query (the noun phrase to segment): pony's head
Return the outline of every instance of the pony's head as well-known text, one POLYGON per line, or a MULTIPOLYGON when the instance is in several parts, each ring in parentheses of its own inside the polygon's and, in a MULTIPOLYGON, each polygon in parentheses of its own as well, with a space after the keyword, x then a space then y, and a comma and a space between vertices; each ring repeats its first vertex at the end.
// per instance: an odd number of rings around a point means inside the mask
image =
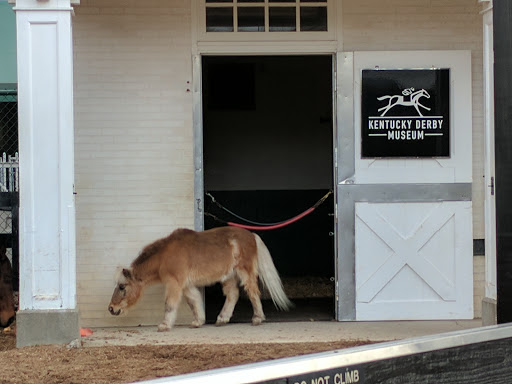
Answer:
POLYGON ((2 245, 0 248, 0 327, 7 327, 15 319, 15 309, 12 284, 12 268, 9 260, 6 255, 6 248, 2 245))
POLYGON ((111 314, 116 316, 121 314, 126 309, 136 304, 142 293, 143 287, 142 282, 136 279, 131 268, 123 268, 118 271, 116 279, 116 285, 108 309, 111 314))

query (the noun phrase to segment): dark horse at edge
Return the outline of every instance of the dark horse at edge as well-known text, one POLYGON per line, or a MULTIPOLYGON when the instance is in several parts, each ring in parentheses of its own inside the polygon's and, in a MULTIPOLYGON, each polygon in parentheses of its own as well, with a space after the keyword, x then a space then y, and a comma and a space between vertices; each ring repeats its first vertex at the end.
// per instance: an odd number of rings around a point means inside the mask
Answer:
POLYGON ((12 269, 11 264, 6 254, 6 247, 2 244, 0 247, 0 328, 7 327, 15 320, 15 307, 12 282, 12 269))

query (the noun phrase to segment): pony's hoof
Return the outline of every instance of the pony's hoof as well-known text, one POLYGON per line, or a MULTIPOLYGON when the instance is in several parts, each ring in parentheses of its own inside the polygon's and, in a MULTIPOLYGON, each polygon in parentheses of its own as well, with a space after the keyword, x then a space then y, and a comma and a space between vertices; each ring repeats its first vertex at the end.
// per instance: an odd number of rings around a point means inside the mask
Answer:
POLYGON ((164 324, 159 324, 157 328, 157 331, 160 332, 165 332, 170 331, 171 328, 164 324))
POLYGON ((191 328, 200 328, 204 323, 205 322, 197 321, 193 321, 191 324, 191 328))
POLYGON ((227 324, 230 320, 230 318, 227 318, 222 316, 218 316, 216 322, 215 326, 223 326, 227 324))
POLYGON ((252 325, 254 326, 261 325, 264 319, 263 319, 260 317, 253 317, 252 320, 252 325))

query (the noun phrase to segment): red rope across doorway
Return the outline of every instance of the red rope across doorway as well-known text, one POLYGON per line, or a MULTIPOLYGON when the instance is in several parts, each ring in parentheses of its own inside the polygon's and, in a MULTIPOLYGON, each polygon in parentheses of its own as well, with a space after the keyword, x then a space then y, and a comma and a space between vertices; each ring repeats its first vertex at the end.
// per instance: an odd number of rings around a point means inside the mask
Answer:
POLYGON ((254 226, 242 224, 231 222, 227 222, 227 224, 231 226, 244 228, 250 230, 271 230, 281 228, 299 220, 314 211, 316 207, 312 207, 300 214, 290 219, 285 221, 278 224, 271 225, 265 226, 254 226))
POLYGON ((271 230, 281 228, 291 224, 299 220, 308 215, 312 212, 325 201, 332 192, 331 190, 311 207, 298 215, 286 220, 281 222, 268 224, 262 223, 257 223, 243 218, 224 207, 219 203, 208 193, 206 194, 211 197, 213 202, 219 206, 222 209, 240 219, 257 225, 242 224, 229 221, 225 221, 220 219, 214 215, 210 213, 205 212, 205 215, 213 218, 218 221, 231 226, 243 228, 250 230, 261 231, 267 230, 271 230))

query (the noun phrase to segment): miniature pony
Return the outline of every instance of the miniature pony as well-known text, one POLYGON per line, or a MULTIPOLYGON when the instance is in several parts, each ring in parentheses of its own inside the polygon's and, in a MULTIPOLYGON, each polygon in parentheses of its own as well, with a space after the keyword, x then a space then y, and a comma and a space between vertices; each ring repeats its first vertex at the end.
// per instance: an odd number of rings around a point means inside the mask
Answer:
POLYGON ((137 302, 147 285, 155 283, 163 283, 165 287, 165 313, 163 322, 158 325, 158 331, 169 331, 174 324, 181 299, 184 296, 193 313, 192 327, 200 327, 206 322, 201 292, 198 288, 220 282, 226 299, 223 307, 217 318, 216 325, 222 325, 229 322, 239 297, 239 284, 244 288, 253 307, 252 325, 260 325, 265 318, 262 307, 258 282, 258 276, 267 289, 276 307, 281 310, 287 310, 293 305, 286 295, 280 278, 267 248, 259 236, 241 228, 231 227, 222 227, 199 232, 187 229, 177 229, 168 236, 147 245, 129 267, 119 271, 116 284, 108 310, 113 315, 117 315, 137 302))

